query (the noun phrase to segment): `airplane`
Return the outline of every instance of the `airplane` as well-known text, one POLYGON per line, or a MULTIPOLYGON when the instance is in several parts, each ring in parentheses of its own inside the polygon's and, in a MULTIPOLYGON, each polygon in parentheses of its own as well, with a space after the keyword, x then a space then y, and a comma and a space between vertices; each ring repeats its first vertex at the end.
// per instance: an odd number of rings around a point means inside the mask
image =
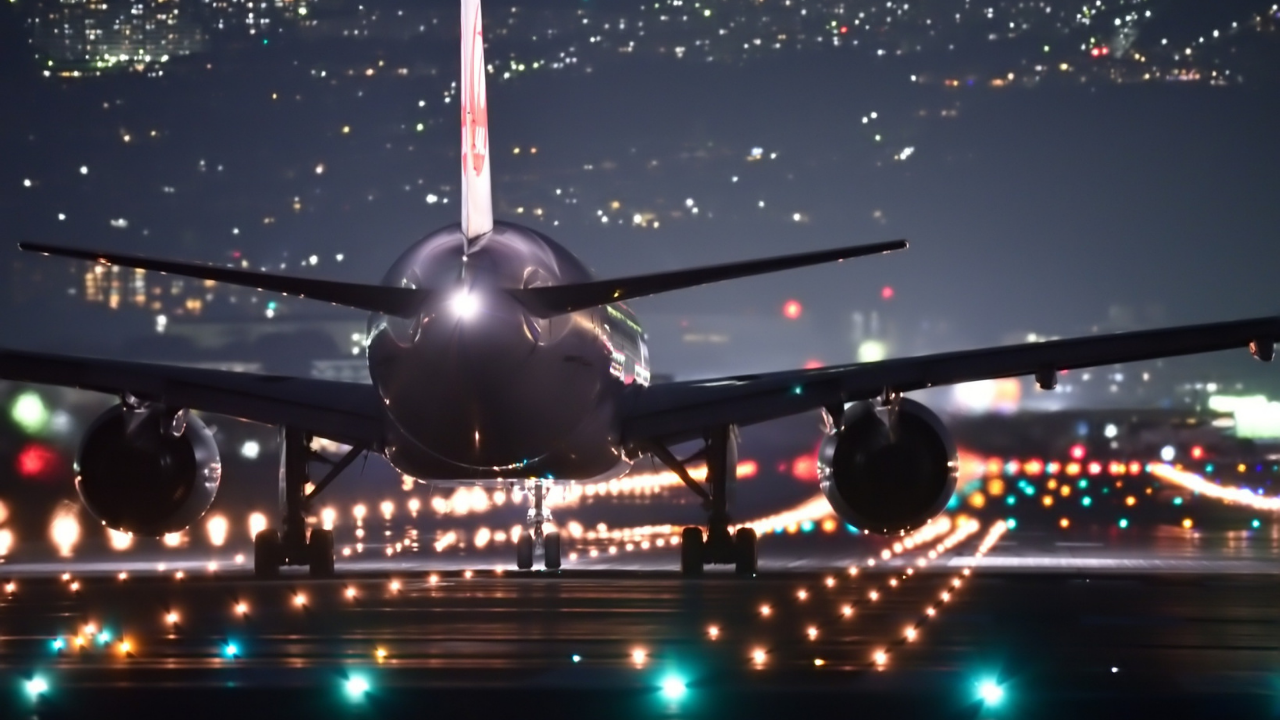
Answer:
POLYGON ((254 574, 275 577, 283 566, 307 566, 314 577, 334 574, 333 531, 307 528, 307 512, 317 496, 363 453, 380 453, 400 472, 424 481, 526 489, 532 503, 515 548, 518 569, 532 569, 536 548, 551 571, 562 567, 561 541, 544 501, 554 483, 620 477, 639 457, 650 456, 668 467, 703 501, 708 526, 682 529, 680 571, 696 576, 709 564, 731 565, 743 576, 757 573, 757 536, 750 527, 734 527, 727 495, 736 473, 737 428, 799 413, 821 410, 826 426, 819 456, 820 488, 841 520, 865 531, 896 536, 920 527, 941 512, 956 489, 957 455, 951 435, 938 415, 903 393, 930 387, 993 378, 1032 376, 1041 389, 1054 389, 1063 370, 1246 347, 1260 361, 1274 360, 1280 316, 1112 334, 816 368, 653 384, 644 333, 627 300, 720 281, 903 250, 901 240, 605 280, 596 279, 572 253, 538 230, 493 219, 481 0, 461 0, 461 219, 410 245, 378 285, 333 281, 26 242, 21 250, 257 288, 371 312, 365 344, 371 385, 0 349, 0 379, 80 388, 121 397, 87 429, 78 453, 76 487, 84 506, 109 528, 154 537, 188 527, 207 511, 220 485, 221 465, 214 435, 193 411, 221 414, 280 428, 280 523, 254 537, 254 574), (336 462, 312 451, 312 438, 327 438, 351 448, 336 462), (671 448, 700 441, 701 449, 682 459, 671 448), (706 463, 706 481, 699 484, 688 471, 693 463, 706 463), (323 475, 311 473, 317 460, 329 464, 323 475))

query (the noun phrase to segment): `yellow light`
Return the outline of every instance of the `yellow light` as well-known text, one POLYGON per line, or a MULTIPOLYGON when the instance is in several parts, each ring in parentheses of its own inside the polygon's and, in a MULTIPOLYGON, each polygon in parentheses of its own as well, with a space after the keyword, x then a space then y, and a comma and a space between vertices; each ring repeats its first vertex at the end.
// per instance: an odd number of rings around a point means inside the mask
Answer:
POLYGON ((797 592, 797 596, 799 600, 803 601, 807 599, 808 594, 806 590, 802 589, 797 592))
POLYGON ((708 633, 709 637, 713 640, 718 639, 720 631, 718 627, 713 625, 708 628, 708 633))
POLYGON ((306 602, 306 598, 305 594, 299 593, 295 595, 294 601, 296 605, 301 606, 305 606, 306 602))
POLYGON ((78 581, 74 581, 69 585, 71 592, 78 592, 80 586, 78 581))
POLYGON ((914 627, 910 628, 907 628, 905 632, 905 637, 908 642, 914 641, 918 634, 916 629, 914 627))
POLYGON ((842 607, 841 612, 843 616, 847 617, 853 614, 854 610, 853 606, 847 604, 842 607))
POLYGON ((1192 528, 1193 522, 1191 518, 1184 518, 1182 522, 1182 528, 1188 529, 1192 528))
POLYGON ((235 607, 236 612, 242 615, 246 614, 248 612, 248 608, 247 604, 243 602, 238 602, 235 607))
POLYGON ((267 527, 267 520, 265 515, 260 512, 255 512, 250 514, 248 521, 248 526, 251 539, 267 527))
POLYGON ((815 658, 813 662, 815 666, 820 666, 818 667, 825 665, 825 661, 821 658, 815 658))
POLYGON ((1137 501, 1134 496, 1128 496, 1125 500, 1125 505, 1130 507, 1135 505, 1137 501))
POLYGON ((128 573, 124 571, 121 571, 118 575, 118 579, 121 581, 125 581, 128 577, 128 573))
POLYGON ((473 573, 471 570, 468 570, 464 571, 464 576, 467 580, 473 577, 473 573))
POLYGON ((209 518, 206 524, 206 530, 211 544, 215 547, 220 547, 224 545, 228 534, 228 522, 224 516, 216 515, 209 518))
POLYGON ((636 648, 632 651, 631 656, 634 663, 639 664, 643 664, 647 658, 647 652, 643 649, 636 648))
POLYGON ((1046 507, 1051 507, 1054 502, 1054 497, 1050 495, 1046 495, 1042 497, 1042 504, 1046 507))
POLYGON ((129 641, 123 639, 119 644, 119 649, 122 654, 127 654, 131 652, 132 647, 129 641))
POLYGON ((174 575, 175 580, 180 581, 185 578, 185 573, 181 570, 177 570, 174 575))
POLYGON ((345 592, 347 598, 352 599, 356 598, 356 588, 348 586, 345 592))
POLYGON ((757 664, 762 664, 765 662, 767 655, 766 651, 762 649, 755 649, 752 654, 753 661, 757 664))
POLYGON ((828 576, 824 581, 827 587, 834 587, 835 583, 835 578, 828 576))
POLYGON ((1070 525, 1070 520, 1066 517, 1062 517, 1059 522, 1060 527, 1064 529, 1068 528, 1070 525))
POLYGON ((762 605, 760 609, 761 616, 769 616, 771 612, 771 607, 768 605, 762 605))
POLYGON ((878 599, 879 595, 878 591, 873 590, 869 593, 869 597, 872 601, 876 601, 878 599))
POLYGON ((818 632, 818 628, 810 626, 807 630, 807 635, 810 640, 816 639, 818 632))
POLYGON ((873 658, 876 665, 881 666, 886 665, 888 657, 887 652, 880 650, 874 654, 873 658))
POLYGON ((175 624, 178 622, 179 618, 178 614, 175 612, 169 612, 165 617, 166 621, 170 624, 175 624))
POLYGON ((12 594, 16 592, 17 586, 15 582, 9 581, 5 586, 5 593, 12 594))
POLYGON ((392 580, 389 585, 389 588, 392 593, 397 593, 401 590, 401 585, 399 581, 392 580))
POLYGON ((378 661, 381 662, 386 658, 388 653, 385 649, 381 648, 377 648, 375 654, 378 661))

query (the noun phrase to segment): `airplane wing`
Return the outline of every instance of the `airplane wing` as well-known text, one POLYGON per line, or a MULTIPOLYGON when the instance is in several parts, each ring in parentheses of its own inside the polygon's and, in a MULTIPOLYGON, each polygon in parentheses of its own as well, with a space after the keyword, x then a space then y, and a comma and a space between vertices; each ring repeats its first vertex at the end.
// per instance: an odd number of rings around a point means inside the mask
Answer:
POLYGON ((144 400, 161 402, 169 406, 221 414, 266 424, 295 427, 328 439, 379 449, 383 442, 383 404, 372 385, 233 372, 176 366, 0 349, 0 379, 77 388, 118 395, 127 393, 144 400))
POLYGON ((820 408, 842 408, 844 403, 937 386, 987 379, 1030 375, 1051 385, 1058 371, 1247 347, 1258 359, 1271 360, 1280 334, 1280 316, 1122 333, 918 356, 868 363, 633 387, 627 400, 623 430, 625 443, 656 441, 670 444, 702 437, 704 429, 727 424, 747 425, 820 408))
POLYGON ((319 300, 347 307, 401 317, 414 317, 429 291, 419 289, 371 285, 301 277, 237 269, 212 265, 157 259, 99 250, 71 248, 45 244, 24 242, 19 244, 20 250, 96 262, 106 265, 115 265, 214 281, 319 300))

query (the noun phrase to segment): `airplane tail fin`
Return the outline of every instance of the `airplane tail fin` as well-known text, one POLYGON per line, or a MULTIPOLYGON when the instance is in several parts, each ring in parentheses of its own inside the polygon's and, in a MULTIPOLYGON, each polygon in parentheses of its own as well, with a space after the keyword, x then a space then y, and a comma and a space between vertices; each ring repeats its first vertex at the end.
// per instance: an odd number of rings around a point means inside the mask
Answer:
POLYGON ((417 314, 428 292, 424 290, 304 278, 208 265, 154 259, 131 255, 70 248, 33 243, 18 243, 21 250, 177 275, 220 282, 315 299, 357 309, 401 317, 412 317, 417 314))
POLYGON ((484 51, 480 0, 461 0, 461 115, 462 135, 461 158, 462 183, 461 225, 468 243, 493 230, 493 218, 489 158, 489 146, 484 51))
POLYGON ((906 249, 909 245, 905 239, 886 242, 687 269, 669 272, 582 283, 507 290, 509 294, 522 304, 529 313, 537 317, 546 318, 620 301, 727 280, 906 249))

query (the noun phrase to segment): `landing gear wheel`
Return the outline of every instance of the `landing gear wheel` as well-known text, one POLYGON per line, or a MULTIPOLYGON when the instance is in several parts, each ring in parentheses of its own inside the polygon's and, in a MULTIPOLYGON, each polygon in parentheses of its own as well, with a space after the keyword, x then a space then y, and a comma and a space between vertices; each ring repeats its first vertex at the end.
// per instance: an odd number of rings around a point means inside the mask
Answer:
POLYGON ((307 547, 307 552, 309 563, 309 574, 313 577, 332 577, 334 573, 334 536, 332 530, 316 529, 311 531, 307 547))
POLYGON ((681 539, 681 572, 685 575, 696 575, 702 573, 704 560, 704 540, 701 528, 695 527, 687 527, 682 530, 681 539))
POLYGON ((740 528, 735 532, 734 541, 735 572, 739 575, 751 576, 755 575, 757 568, 757 534, 753 528, 740 528))
POLYGON ((520 534, 516 544, 517 568, 521 570, 528 570, 532 568, 533 562, 533 536, 529 533, 525 532, 520 534))
POLYGON ((278 576, 280 567, 283 561, 283 548, 279 533, 271 529, 265 529, 258 532, 254 538, 254 573, 256 577, 262 578, 278 576))
POLYGON ((559 532, 553 531, 546 534, 544 538, 544 561, 545 567, 549 570, 559 570, 561 567, 561 540, 559 532))

